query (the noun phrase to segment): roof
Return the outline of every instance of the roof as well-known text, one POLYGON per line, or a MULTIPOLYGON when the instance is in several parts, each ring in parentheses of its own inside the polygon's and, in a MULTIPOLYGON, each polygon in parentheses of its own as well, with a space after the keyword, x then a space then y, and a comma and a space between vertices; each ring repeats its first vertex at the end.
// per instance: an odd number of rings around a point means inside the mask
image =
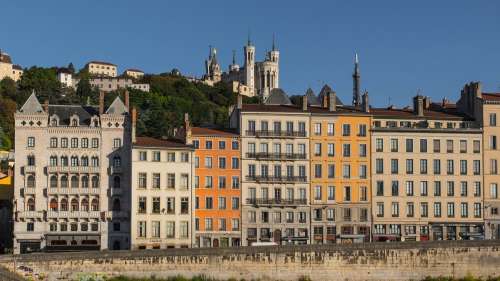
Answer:
POLYGON ((101 64, 106 65, 115 66, 117 65, 108 62, 100 61, 90 61, 86 64, 94 63, 92 64, 101 64))
POLYGON ((500 93, 482 93, 482 97, 484 100, 491 101, 500 101, 500 93))
MULTIPOLYGON (((327 97, 330 92, 334 92, 329 85, 325 84, 322 88, 318 97, 319 102, 323 101, 325 94, 327 97)), ((342 101, 341 101, 337 95, 336 96, 336 105, 343 105, 342 101)))
POLYGON ((179 140, 173 139, 159 139, 151 137, 137 137, 135 142, 133 144, 134 146, 139 147, 165 148, 177 148, 192 149, 192 146, 188 145, 187 145, 183 142, 179 140))
POLYGON ((308 105, 316 106, 320 106, 321 105, 320 101, 317 96, 316 96, 311 88, 308 88, 305 94, 305 95, 307 98, 308 105))
POLYGON ((272 89, 269 95, 265 101, 266 106, 267 105, 292 105, 291 101, 287 95, 283 90, 279 88, 274 88, 276 89, 272 89))
POLYGON ((0 62, 5 63, 12 64, 12 61, 10 56, 6 53, 0 52, 0 62))
POLYGON ((44 112, 42 107, 37 98, 34 91, 32 93, 26 101, 19 111, 19 112, 24 113, 42 113, 44 112))
POLYGON ((98 108, 92 106, 70 105, 49 105, 49 116, 57 115, 59 119, 59 125, 65 126, 66 125, 70 125, 70 119, 75 113, 79 118, 79 125, 90 125, 92 116, 98 116, 99 114, 98 108))
POLYGON ((199 127, 192 127, 191 132, 193 136, 216 136, 231 137, 235 137, 239 136, 235 131, 231 130, 218 129, 199 127))
POLYGON ((66 68, 62 67, 64 68, 58 68, 57 73, 61 73, 72 74, 72 71, 70 69, 66 68))
POLYGON ((461 113, 454 107, 450 105, 443 107, 436 103, 432 103, 429 109, 425 109, 423 117, 418 116, 414 113, 413 109, 408 107, 400 109, 391 107, 385 108, 371 108, 370 113, 376 117, 380 117, 399 118, 419 118, 442 119, 453 119, 457 120, 469 119, 467 116, 461 113))
POLYGON ((11 67, 14 69, 19 70, 23 70, 23 69, 21 65, 16 64, 11 67))
POLYGON ((142 70, 131 68, 127 69, 126 68, 125 72, 129 71, 134 72, 139 72, 144 73, 142 70))
POLYGON ((106 112, 106 114, 120 114, 120 115, 128 112, 128 109, 118 96, 117 96, 110 106, 109 107, 106 112))

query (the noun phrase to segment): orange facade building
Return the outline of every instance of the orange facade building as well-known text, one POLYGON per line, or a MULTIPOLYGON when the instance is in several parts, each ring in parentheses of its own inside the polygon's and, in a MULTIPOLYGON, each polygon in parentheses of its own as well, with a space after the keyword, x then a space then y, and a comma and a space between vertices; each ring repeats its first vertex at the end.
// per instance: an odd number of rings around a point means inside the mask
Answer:
POLYGON ((236 132, 196 127, 192 127, 187 134, 188 141, 195 147, 195 176, 194 180, 195 192, 195 216, 194 220, 195 230, 195 246, 202 247, 218 247, 239 246, 241 237, 240 213, 241 215, 240 162, 240 143, 239 136, 236 132))

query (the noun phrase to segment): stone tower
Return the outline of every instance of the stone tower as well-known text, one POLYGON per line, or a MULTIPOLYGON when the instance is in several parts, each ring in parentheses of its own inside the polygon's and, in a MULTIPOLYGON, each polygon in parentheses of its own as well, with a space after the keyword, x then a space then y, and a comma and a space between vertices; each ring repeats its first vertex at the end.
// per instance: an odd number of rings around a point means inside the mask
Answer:
POLYGON ((244 84, 250 89, 254 89, 255 87, 255 83, 254 79, 255 75, 255 47, 252 43, 249 35, 246 46, 244 46, 245 61, 244 64, 245 73, 244 78, 245 79, 244 84))
POLYGON ((352 105, 358 108, 361 104, 360 85, 360 83, 359 62, 357 52, 355 55, 355 63, 354 72, 352 76, 353 78, 353 96, 352 105))
POLYGON ((209 56, 207 60, 205 60, 205 79, 209 80, 215 83, 221 81, 222 73, 221 68, 217 60, 217 58, 216 54, 217 50, 211 46, 209 48, 209 56))

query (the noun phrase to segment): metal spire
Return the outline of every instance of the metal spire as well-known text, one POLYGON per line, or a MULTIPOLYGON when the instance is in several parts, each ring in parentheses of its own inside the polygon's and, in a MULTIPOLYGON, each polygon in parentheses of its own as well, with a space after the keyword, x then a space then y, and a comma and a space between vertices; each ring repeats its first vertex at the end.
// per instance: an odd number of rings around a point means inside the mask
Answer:
POLYGON ((276 50, 275 45, 275 33, 273 33, 272 44, 272 51, 275 51, 276 50))
POLYGON ((234 50, 232 50, 232 55, 233 53, 232 60, 232 64, 235 65, 236 63, 236 51, 234 50))
POLYGON ((252 44, 251 39, 251 33, 249 28, 248 32, 247 45, 248 46, 250 46, 252 44))
POLYGON ((353 80, 353 98, 352 105, 356 107, 360 106, 361 102, 360 89, 360 81, 359 64, 359 60, 358 55, 359 54, 355 53, 355 66, 353 76, 352 74, 353 80))

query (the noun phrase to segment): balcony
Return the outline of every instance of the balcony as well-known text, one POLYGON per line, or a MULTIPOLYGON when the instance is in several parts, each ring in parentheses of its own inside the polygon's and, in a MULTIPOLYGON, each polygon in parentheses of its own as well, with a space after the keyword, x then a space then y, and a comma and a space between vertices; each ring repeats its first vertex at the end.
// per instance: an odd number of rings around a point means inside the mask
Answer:
POLYGON ((269 205, 278 206, 289 206, 306 205, 307 203, 307 199, 279 199, 273 198, 269 199, 265 198, 247 198, 245 203, 250 204, 256 206, 265 206, 269 205))
POLYGON ((17 211, 18 218, 23 219, 40 219, 43 217, 43 213, 38 211, 19 211, 18 213, 17 211))
POLYGON ((72 187, 60 188, 62 187, 57 188, 51 187, 52 188, 48 188, 48 194, 51 195, 62 195, 60 194, 66 195, 73 194, 77 195, 88 194, 95 195, 99 195, 101 190, 98 188, 70 188, 72 187))
POLYGON ((269 153, 261 152, 259 153, 246 153, 246 157, 249 158, 260 160, 304 160, 308 157, 305 153, 269 153))
POLYGON ((60 214, 62 215, 67 215, 64 217, 75 218, 99 218, 100 216, 100 212, 98 211, 70 211, 68 212, 60 212, 64 214, 60 214))
POLYGON ((255 130, 257 131, 251 130, 247 130, 246 132, 246 136, 250 136, 268 138, 285 138, 302 137, 306 137, 307 135, 305 131, 284 131, 264 130, 255 130))
POLYGON ((25 195, 35 195, 36 193, 36 188, 31 188, 25 187, 27 188, 23 188, 22 194, 25 195))
POLYGON ((47 172, 50 173, 100 173, 100 167, 92 166, 48 166, 47 168, 47 172))
POLYGON ((24 167, 24 173, 34 173, 36 170, 36 166, 32 165, 27 165, 25 166, 24 167))
POLYGON ((286 176, 282 177, 270 176, 246 176, 246 180, 249 181, 260 183, 306 183, 307 181, 307 177, 303 176, 286 176))

